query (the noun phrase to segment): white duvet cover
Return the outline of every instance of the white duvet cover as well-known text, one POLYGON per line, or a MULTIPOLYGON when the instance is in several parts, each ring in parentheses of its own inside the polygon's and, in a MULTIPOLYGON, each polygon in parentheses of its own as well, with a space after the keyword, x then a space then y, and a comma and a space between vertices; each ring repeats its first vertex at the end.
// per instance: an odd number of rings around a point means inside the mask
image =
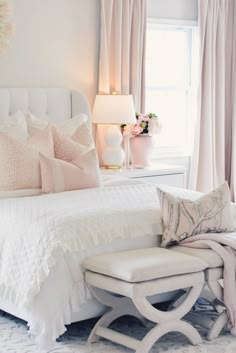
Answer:
MULTIPOLYGON (((22 310, 26 309, 29 327, 40 346, 51 346, 55 339, 65 331, 65 324, 71 323, 73 312, 80 312, 84 302, 90 296, 84 283, 81 262, 85 257, 99 253, 142 246, 142 238, 145 245, 155 246, 157 234, 162 234, 161 217, 158 198, 155 186, 147 184, 122 180, 116 183, 124 185, 110 186, 99 189, 92 189, 33 197, 0 200, 0 296, 22 310)), ((176 195, 192 199, 198 198, 199 194, 195 192, 164 187, 176 195)), ((105 184, 110 185, 112 181, 106 180, 105 184)))
MULTIPOLYGON (((0 296, 13 303, 18 307, 26 308, 30 312, 29 325, 31 330, 37 337, 40 343, 47 345, 65 330, 64 324, 70 322, 70 313, 77 310, 86 298, 88 294, 85 289, 80 263, 84 257, 96 252, 102 246, 121 239, 134 239, 138 237, 148 236, 152 237, 162 232, 158 198, 154 187, 146 184, 136 184, 68 192, 34 197, 0 200, 0 247, 1 251, 0 266, 0 296), (56 301, 51 305, 49 301, 50 284, 48 280, 53 271, 59 276, 61 280, 56 281, 62 302, 56 301), (41 310, 43 302, 46 310, 41 310), (61 266, 59 272, 57 266, 61 266)), ((55 288, 51 290, 55 293, 55 288)))

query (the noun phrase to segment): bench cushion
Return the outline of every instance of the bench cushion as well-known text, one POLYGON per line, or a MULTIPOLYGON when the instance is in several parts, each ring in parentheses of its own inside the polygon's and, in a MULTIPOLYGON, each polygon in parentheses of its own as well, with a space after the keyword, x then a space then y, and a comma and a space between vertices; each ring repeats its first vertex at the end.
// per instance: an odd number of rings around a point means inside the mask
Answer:
POLYGON ((94 256, 87 258, 83 263, 83 265, 87 270, 120 279, 127 282, 141 282, 182 274, 192 273, 201 271, 208 267, 206 262, 198 258, 188 255, 176 252, 168 249, 157 248, 149 248, 125 251, 113 253, 94 256))
POLYGON ((209 268, 212 268, 221 267, 224 265, 223 260, 217 253, 210 249, 206 249, 190 248, 182 246, 172 246, 171 249, 180 253, 183 253, 188 255, 195 256, 207 262, 209 268))

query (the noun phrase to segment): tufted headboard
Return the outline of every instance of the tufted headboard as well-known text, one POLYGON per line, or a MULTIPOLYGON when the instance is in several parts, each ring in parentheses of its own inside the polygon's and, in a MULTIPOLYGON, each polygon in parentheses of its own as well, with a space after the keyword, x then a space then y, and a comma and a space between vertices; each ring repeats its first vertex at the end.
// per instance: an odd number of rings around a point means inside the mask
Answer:
POLYGON ((14 113, 18 110, 29 111, 37 117, 53 122, 63 121, 72 117, 80 113, 84 113, 88 115, 89 120, 91 123, 91 111, 87 100, 80 92, 62 88, 0 88, 0 120, 14 113))

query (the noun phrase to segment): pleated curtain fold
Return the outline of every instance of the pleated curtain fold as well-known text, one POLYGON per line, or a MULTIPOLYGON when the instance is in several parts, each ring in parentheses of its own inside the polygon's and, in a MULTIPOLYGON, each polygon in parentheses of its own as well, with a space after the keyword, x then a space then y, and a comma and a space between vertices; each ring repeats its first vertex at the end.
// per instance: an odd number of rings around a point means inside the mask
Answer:
POLYGON ((235 97, 236 77, 235 67, 236 33, 236 5, 235 0, 199 0, 199 19, 200 41, 200 77, 199 98, 198 107, 199 107, 194 150, 190 175, 190 187, 204 192, 208 192, 226 180, 228 181, 232 192, 232 198, 234 198, 236 183, 236 171, 235 140, 236 136, 235 115, 236 101, 235 97))
MULTIPOLYGON (((145 112, 145 57, 146 35, 146 0, 101 0, 101 21, 100 44, 99 69, 99 78, 98 87, 99 93, 103 93, 110 94, 114 92, 121 94, 132 94, 134 100, 135 110, 141 112, 145 112)), ((100 164, 102 164, 101 153, 104 143, 104 134, 106 129, 98 124, 96 135, 96 144, 100 160, 100 164)))

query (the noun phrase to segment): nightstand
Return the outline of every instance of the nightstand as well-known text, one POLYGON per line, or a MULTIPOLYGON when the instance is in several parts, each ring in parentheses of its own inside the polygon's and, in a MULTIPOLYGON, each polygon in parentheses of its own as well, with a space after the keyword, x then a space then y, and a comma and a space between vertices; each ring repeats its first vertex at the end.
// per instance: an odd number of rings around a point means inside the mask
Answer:
POLYGON ((184 188, 186 187, 185 168, 180 166, 163 164, 157 164, 141 169, 137 169, 133 168, 129 169, 113 170, 100 168, 103 175, 111 175, 125 177, 129 179, 135 179, 137 178, 141 180, 155 184, 162 184, 175 187, 184 188))

